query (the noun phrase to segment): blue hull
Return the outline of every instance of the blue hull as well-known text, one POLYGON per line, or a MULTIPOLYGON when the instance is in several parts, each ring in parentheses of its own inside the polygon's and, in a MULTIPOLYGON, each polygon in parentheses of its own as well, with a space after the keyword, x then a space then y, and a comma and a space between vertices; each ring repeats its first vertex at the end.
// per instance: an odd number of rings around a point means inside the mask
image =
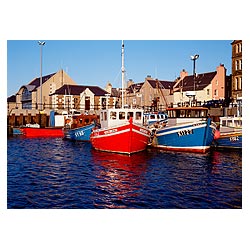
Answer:
POLYGON ((66 139, 76 141, 90 141, 90 135, 95 125, 93 124, 91 124, 83 127, 72 129, 64 129, 64 139, 66 139))
POLYGON ((216 125, 211 122, 211 118, 206 121, 202 121, 195 123, 191 123, 180 125, 176 125, 163 128, 156 131, 155 137, 153 141, 152 146, 168 150, 177 151, 198 152, 203 153, 207 151, 210 147, 213 141, 215 129, 216 129, 216 125))
POLYGON ((234 149, 242 149, 242 133, 229 133, 227 134, 222 134, 219 139, 214 140, 213 145, 216 148, 234 149))
POLYGON ((13 135, 22 135, 23 134, 21 130, 19 129, 21 128, 18 128, 14 127, 13 130, 13 135))

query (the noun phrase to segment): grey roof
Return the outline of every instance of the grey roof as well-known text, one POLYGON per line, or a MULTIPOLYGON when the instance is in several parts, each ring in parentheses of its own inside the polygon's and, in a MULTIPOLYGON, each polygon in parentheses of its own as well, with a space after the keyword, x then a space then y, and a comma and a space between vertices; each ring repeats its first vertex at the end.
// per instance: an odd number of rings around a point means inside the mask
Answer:
MULTIPOLYGON (((40 77, 38 77, 36 78, 29 83, 28 85, 32 85, 36 87, 35 88, 39 87, 40 85, 40 77)), ((48 75, 42 76, 42 84, 48 80, 57 73, 53 73, 48 75)))
MULTIPOLYGON (((215 76, 217 72, 215 71, 216 72, 212 72, 200 74, 197 75, 195 81, 195 90, 201 90, 208 86, 211 82, 215 76)), ((187 76, 177 84, 176 88, 182 88, 182 91, 190 91, 194 90, 194 76, 192 75, 188 76, 187 76)))
MULTIPOLYGON (((40 84, 40 77, 36 77, 38 78, 34 78, 29 84, 25 85, 24 85, 20 88, 25 88, 30 92, 35 91, 38 86, 39 88, 40 84)), ((57 73, 53 73, 48 75, 42 76, 42 84, 48 80, 57 73)))
POLYGON ((159 82, 159 87, 165 89, 172 89, 173 87, 176 83, 176 82, 171 81, 159 80, 149 79, 146 81, 148 81, 150 85, 154 88, 157 88, 157 82, 159 82))
POLYGON ((7 98, 7 102, 16 102, 16 95, 13 95, 7 98))
POLYGON ((52 94, 50 95, 56 95, 54 94, 61 95, 79 95, 85 90, 88 88, 93 93, 97 96, 105 96, 105 94, 109 94, 108 92, 104 90, 97 86, 90 86, 72 85, 66 85, 68 84, 64 85, 58 89, 52 94))
POLYGON ((127 88, 127 93, 134 93, 135 91, 135 93, 139 92, 141 88, 144 83, 144 82, 140 83, 136 83, 131 85, 127 88))

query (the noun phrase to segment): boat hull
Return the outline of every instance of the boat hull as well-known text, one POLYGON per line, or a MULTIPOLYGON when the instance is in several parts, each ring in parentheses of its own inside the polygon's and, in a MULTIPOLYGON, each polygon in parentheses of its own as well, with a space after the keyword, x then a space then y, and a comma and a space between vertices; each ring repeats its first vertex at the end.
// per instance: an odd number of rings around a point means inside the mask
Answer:
POLYGON ((93 124, 89 124, 91 125, 85 125, 87 126, 80 127, 73 129, 65 129, 63 130, 64 134, 64 139, 76 141, 90 141, 90 135, 95 125, 93 124))
POLYGON ((20 129, 22 132, 24 136, 29 137, 63 137, 63 132, 62 128, 47 128, 49 127, 43 128, 37 128, 25 127, 20 129))
POLYGON ((214 138, 214 133, 216 129, 216 125, 209 119, 206 121, 202 121, 180 125, 171 126, 167 126, 156 131, 152 146, 163 149, 173 151, 178 151, 191 152, 204 153, 209 150, 214 138))
POLYGON ((91 135, 90 138, 93 147, 97 150, 111 152, 127 154, 131 154, 145 150, 148 144, 150 136, 150 131, 143 127, 135 124, 131 122, 127 122, 123 125, 108 128, 98 129, 94 130, 91 135))
POLYGON ((13 135, 23 135, 23 133, 20 128, 14 127, 13 128, 13 135))
POLYGON ((217 148, 234 149, 242 149, 242 132, 233 132, 231 133, 220 133, 220 134, 219 138, 215 139, 213 143, 213 147, 217 148))

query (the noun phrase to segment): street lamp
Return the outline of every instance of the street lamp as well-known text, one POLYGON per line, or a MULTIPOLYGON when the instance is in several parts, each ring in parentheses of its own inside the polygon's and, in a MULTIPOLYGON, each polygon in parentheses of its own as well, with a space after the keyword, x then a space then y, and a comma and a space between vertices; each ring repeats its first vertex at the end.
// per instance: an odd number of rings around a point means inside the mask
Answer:
POLYGON ((196 81, 195 77, 196 79, 195 72, 195 62, 199 57, 199 55, 197 54, 193 55, 195 56, 191 56, 191 60, 193 60, 193 70, 194 84, 194 101, 195 99, 195 79, 196 81))
POLYGON ((41 105, 40 110, 42 110, 42 48, 45 44, 44 40, 43 42, 39 41, 38 43, 40 47, 40 97, 41 105))

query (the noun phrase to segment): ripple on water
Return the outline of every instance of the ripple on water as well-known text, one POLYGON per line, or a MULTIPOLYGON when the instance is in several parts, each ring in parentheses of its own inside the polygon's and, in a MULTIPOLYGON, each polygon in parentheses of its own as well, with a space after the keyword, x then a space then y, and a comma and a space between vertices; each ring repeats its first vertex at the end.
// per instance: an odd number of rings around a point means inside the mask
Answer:
POLYGON ((131 156, 100 152, 93 150, 90 143, 84 143, 65 141, 60 138, 49 138, 29 139, 16 137, 8 139, 8 167, 7 174, 8 208, 143 208, 242 208, 242 158, 240 152, 213 152, 205 154, 174 153, 158 150, 148 150, 131 156))

